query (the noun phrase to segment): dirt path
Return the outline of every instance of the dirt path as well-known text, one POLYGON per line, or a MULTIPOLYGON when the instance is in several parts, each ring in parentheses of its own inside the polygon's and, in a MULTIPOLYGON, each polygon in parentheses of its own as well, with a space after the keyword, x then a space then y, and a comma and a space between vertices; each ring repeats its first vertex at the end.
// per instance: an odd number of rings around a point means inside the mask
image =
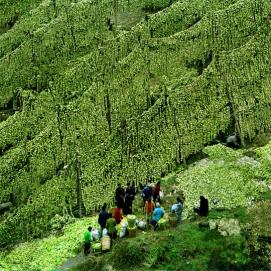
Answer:
POLYGON ((76 256, 72 258, 69 259, 59 267, 58 266, 57 271, 67 271, 72 269, 73 268, 74 268, 80 264, 87 262, 88 258, 88 256, 85 256, 82 251, 81 253, 80 253, 76 256))

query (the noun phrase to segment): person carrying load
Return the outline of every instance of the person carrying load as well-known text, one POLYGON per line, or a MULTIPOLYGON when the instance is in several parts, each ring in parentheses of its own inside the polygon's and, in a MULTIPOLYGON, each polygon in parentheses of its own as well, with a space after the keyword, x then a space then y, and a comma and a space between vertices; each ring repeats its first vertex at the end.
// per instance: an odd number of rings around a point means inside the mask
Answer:
POLYGON ((178 218, 178 222, 181 222, 182 218, 183 204, 183 202, 180 197, 177 197, 177 201, 176 203, 172 205, 171 209, 171 213, 176 213, 178 218))
POLYGON ((154 231, 155 230, 159 227, 158 224, 159 220, 163 217, 165 213, 164 209, 160 206, 160 203, 156 203, 156 207, 153 213, 153 217, 151 223, 154 227, 154 231))
POLYGON ((106 211, 107 205, 105 202, 102 207, 102 209, 99 214, 98 222, 100 226, 100 237, 102 237, 102 234, 103 230, 106 226, 107 219, 109 218, 109 213, 106 211))

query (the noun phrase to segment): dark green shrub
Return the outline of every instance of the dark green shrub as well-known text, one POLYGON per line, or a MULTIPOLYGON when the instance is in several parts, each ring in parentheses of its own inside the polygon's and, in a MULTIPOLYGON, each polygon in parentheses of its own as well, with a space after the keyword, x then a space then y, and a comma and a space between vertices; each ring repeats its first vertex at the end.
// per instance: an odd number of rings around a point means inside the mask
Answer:
POLYGON ((155 267, 159 266, 159 265, 169 261, 171 259, 168 259, 168 253, 170 249, 169 248, 168 244, 163 243, 159 243, 151 247, 150 252, 149 250, 148 256, 146 260, 147 264, 151 267, 155 267))
POLYGON ((138 266, 144 261, 145 257, 145 250, 141 243, 132 242, 127 240, 125 240, 120 242, 113 248, 112 255, 112 262, 114 266, 115 267, 120 269, 129 270, 127 269, 135 266, 138 266))
POLYGON ((150 12, 156 12, 165 8, 171 5, 174 1, 175 0, 145 0, 145 1, 143 9, 150 12))
POLYGON ((247 267, 250 262, 245 246, 245 238, 242 236, 238 236, 234 237, 224 238, 224 242, 219 245, 211 249, 211 255, 209 263, 209 270, 243 270, 247 267))
POLYGON ((271 235, 271 228, 270 224, 271 218, 271 200, 265 200, 257 203, 249 209, 248 216, 249 214, 249 224, 247 228, 247 234, 249 246, 249 250, 251 258, 253 258, 255 265, 260 268, 270 270, 271 268, 271 247, 270 243, 271 235))

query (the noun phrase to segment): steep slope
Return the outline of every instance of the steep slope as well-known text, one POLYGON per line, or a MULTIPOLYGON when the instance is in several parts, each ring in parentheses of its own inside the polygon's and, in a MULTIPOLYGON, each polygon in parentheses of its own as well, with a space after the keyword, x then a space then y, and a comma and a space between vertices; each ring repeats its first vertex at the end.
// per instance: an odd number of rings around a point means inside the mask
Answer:
MULTIPOLYGON (((97 215, 80 219, 57 215, 50 222, 52 233, 47 238, 34 240, 18 245, 14 249, 0 253, 0 270, 7 271, 11 270, 16 271, 23 270, 34 271, 95 270, 154 270, 269 270, 270 262, 268 241, 261 241, 258 237, 263 236, 268 240, 271 230, 269 221, 271 216, 270 205, 271 190, 267 186, 270 182, 271 171, 265 167, 268 160, 266 154, 270 153, 271 143, 255 150, 259 156, 257 160, 244 155, 248 150, 233 150, 220 144, 206 147, 203 151, 208 157, 197 161, 186 168, 182 165, 175 171, 161 179, 161 186, 165 195, 162 199, 162 205, 166 213, 164 218, 168 219, 169 211, 177 196, 184 197, 183 221, 177 228, 167 227, 156 232, 151 227, 142 231, 138 229, 136 238, 125 237, 114 240, 111 252, 100 255, 85 257, 82 253, 82 234, 89 225, 99 228, 97 215), (208 217, 194 217, 193 208, 198 202, 200 194, 208 197, 210 210, 208 217), (226 226, 220 226, 219 233, 211 227, 213 222, 222 220, 226 226), (233 225, 229 226, 224 221, 233 220, 239 224, 237 232, 233 233, 236 229, 233 225), (269 181, 256 181, 262 173, 269 174, 269 181), (224 231, 231 232, 226 236, 220 235, 224 231), (269 197, 269 201, 265 201, 265 197, 269 197)), ((133 204, 133 211, 139 220, 146 220, 145 215, 142 211, 142 200, 139 192, 133 204)))
MULTIPOLYGON (((143 181, 147 178, 157 178, 169 171, 174 165, 186 160, 192 154, 197 152, 221 134, 236 131, 243 146, 257 134, 270 130, 270 42, 270 1, 239 0, 223 1, 184 0, 173 3, 167 2, 168 7, 154 14, 147 15, 129 31, 119 28, 118 14, 146 7, 150 1, 136 1, 130 6, 126 2, 110 1, 47 1, 26 3, 21 8, 22 15, 10 29, 0 36, 0 83, 1 89, 0 106, 16 108, 16 113, 0 124, 1 135, 0 144, 1 153, 0 162, 0 201, 8 201, 12 195, 17 210, 2 218, 0 226, 0 245, 29 238, 42 236, 46 231, 50 218, 57 213, 71 213, 76 205, 82 211, 91 212, 105 201, 111 203, 116 183, 130 180, 143 181)), ((1 18, 2 26, 15 15, 1 18)), ((12 15, 12 7, 3 2, 12 15)))

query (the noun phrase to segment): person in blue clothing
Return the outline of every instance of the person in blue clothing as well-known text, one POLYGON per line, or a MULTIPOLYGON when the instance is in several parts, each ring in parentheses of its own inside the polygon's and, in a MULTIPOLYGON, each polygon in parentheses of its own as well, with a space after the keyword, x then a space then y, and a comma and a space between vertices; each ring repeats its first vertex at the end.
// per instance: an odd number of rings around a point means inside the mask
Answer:
POLYGON ((160 206, 160 203, 156 203, 156 208, 154 209, 153 216, 151 223, 154 227, 154 231, 155 230, 158 228, 158 224, 159 220, 163 217, 165 213, 164 209, 160 206))
POLYGON ((183 202, 180 197, 177 197, 177 201, 176 203, 172 205, 171 210, 172 213, 176 213, 178 218, 178 222, 181 222, 182 218, 183 204, 183 202))

